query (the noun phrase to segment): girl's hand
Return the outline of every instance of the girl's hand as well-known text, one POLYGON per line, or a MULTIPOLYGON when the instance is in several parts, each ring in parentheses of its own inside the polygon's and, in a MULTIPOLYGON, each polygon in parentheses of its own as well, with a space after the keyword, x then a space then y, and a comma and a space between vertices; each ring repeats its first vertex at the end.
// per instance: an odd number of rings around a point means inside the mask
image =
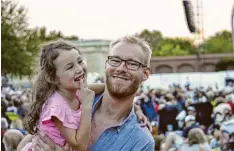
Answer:
POLYGON ((78 96, 80 103, 81 101, 82 107, 82 108, 86 108, 86 107, 90 108, 91 107, 92 109, 93 102, 95 95, 94 91, 91 90, 87 88, 83 88, 79 90, 79 92, 78 96))

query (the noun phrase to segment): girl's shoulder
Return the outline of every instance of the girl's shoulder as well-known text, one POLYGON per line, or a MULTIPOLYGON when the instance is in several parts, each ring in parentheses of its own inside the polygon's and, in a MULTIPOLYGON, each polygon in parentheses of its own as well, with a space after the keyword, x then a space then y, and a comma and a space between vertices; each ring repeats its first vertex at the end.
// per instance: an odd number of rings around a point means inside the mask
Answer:
POLYGON ((80 110, 75 111, 71 110, 66 101, 58 92, 56 92, 50 97, 49 97, 43 107, 41 115, 41 120, 42 124, 48 123, 48 121, 50 122, 53 116, 57 118, 62 122, 65 127, 76 129, 77 127, 77 123, 79 123, 80 118, 81 114, 80 110))
POLYGON ((57 92, 55 91, 46 101, 44 105, 47 106, 56 106, 67 107, 67 103, 65 99, 57 92))
POLYGON ((69 107, 65 100, 64 99, 58 92, 54 92, 45 102, 42 107, 41 117, 42 115, 42 117, 52 112, 57 114, 62 115, 69 114, 66 112, 69 112, 69 107))

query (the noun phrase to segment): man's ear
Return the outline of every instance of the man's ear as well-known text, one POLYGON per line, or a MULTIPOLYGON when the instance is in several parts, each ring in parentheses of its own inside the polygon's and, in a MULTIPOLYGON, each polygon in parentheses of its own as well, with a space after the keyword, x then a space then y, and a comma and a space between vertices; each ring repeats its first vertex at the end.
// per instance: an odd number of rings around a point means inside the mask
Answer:
POLYGON ((105 62, 105 68, 106 70, 107 63, 107 59, 105 62))
POLYGON ((148 68, 144 70, 144 74, 143 81, 145 81, 149 78, 151 71, 151 70, 152 69, 148 68))

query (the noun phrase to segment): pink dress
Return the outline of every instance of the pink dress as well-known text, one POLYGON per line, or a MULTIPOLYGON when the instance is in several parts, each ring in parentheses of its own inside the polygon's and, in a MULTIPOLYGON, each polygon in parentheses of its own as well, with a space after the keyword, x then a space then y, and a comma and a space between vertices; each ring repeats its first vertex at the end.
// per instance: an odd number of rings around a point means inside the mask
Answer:
MULTIPOLYGON (((53 116, 58 118, 63 124, 63 126, 69 128, 74 129, 78 129, 80 121, 81 113, 81 109, 75 111, 71 109, 68 105, 66 100, 57 92, 55 92, 52 96, 47 99, 42 108, 42 109, 38 126, 39 131, 43 132, 44 133, 56 144, 61 147, 64 147, 66 143, 65 139, 63 137, 53 121, 51 120, 53 116)), ((32 149, 33 147, 31 143, 29 143, 24 147, 23 151, 28 151, 32 149)))

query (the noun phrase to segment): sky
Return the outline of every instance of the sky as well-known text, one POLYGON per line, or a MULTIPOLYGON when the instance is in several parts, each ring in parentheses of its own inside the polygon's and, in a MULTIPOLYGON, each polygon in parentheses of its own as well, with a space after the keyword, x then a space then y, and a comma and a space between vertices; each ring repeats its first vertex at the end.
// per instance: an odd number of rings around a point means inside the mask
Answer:
MULTIPOLYGON (((30 27, 40 26, 39 27, 45 26, 49 30, 56 30, 61 31, 65 36, 75 35, 82 39, 107 39, 112 40, 121 37, 125 35, 129 35, 141 32, 143 29, 158 30, 166 37, 191 37, 191 34, 188 29, 184 13, 184 9, 182 4, 182 0, 19 0, 20 4, 28 8, 28 15, 30 27)), ((207 37, 218 31, 226 29, 227 30, 231 30, 231 14, 234 0, 203 0, 204 26, 204 36, 207 37)), ((196 0, 192 0, 194 7, 196 0)))

